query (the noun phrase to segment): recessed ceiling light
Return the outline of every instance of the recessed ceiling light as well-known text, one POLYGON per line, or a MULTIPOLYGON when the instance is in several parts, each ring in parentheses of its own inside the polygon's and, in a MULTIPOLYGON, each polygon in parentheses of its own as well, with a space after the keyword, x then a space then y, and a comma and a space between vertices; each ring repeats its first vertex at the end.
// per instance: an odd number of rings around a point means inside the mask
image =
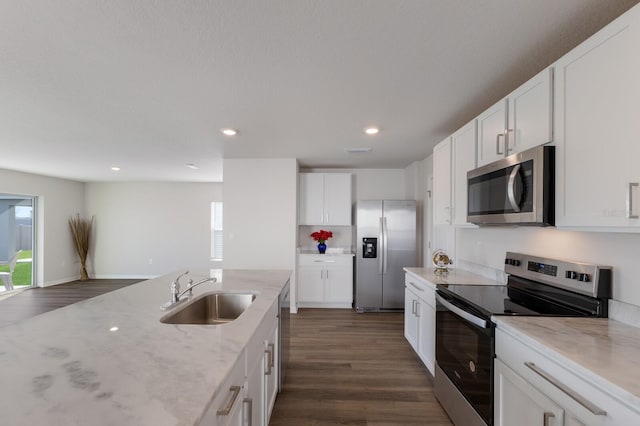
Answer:
POLYGON ((364 130, 365 133, 369 135, 374 135, 378 133, 379 133, 380 129, 377 127, 366 127, 364 130))
POLYGON ((192 163, 187 163, 184 165, 188 168, 195 170, 199 169, 199 167, 192 163))
POLYGON ((113 171, 119 171, 121 170, 120 167, 114 166, 112 166, 111 169, 113 171))
POLYGON ((238 133, 237 130, 230 128, 224 128, 220 130, 224 135, 229 136, 234 136, 238 133))
POLYGON ((345 149, 346 152, 351 154, 364 153, 368 153, 372 151, 372 148, 370 147, 359 147, 355 148, 349 148, 345 149))

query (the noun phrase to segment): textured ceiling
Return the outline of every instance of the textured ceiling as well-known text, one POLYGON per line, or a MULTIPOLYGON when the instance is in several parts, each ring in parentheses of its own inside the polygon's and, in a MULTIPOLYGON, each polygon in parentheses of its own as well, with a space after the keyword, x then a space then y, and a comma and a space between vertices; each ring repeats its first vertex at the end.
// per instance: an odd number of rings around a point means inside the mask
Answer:
POLYGON ((84 181, 136 180, 193 181, 221 181, 223 158, 298 158, 302 167, 342 167, 401 168, 428 156, 436 143, 630 7, 639 0, 217 0, 109 0, 0 0, 0 167, 84 181), (347 155, 344 148, 372 146, 370 154, 347 155), (380 135, 366 137, 361 130, 371 124, 382 126, 380 135), (224 127, 236 127, 241 133, 230 140, 218 131, 224 127), (184 163, 195 163, 199 170, 186 169, 184 163), (112 164, 123 168, 117 174, 110 170, 112 164))

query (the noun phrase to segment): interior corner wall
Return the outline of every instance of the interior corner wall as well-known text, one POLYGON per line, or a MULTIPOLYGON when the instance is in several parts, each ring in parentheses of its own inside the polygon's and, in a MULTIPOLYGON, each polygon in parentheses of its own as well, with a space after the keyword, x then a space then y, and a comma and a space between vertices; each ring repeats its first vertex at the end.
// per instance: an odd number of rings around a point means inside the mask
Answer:
POLYGON ((94 231, 94 245, 89 257, 89 273, 97 278, 148 278, 187 269, 195 270, 221 267, 221 263, 211 261, 211 203, 222 201, 222 183, 142 182, 103 182, 99 183, 87 183, 85 192, 87 216, 95 216, 94 231))
POLYGON ((283 269, 295 271, 296 261, 297 227, 297 161, 293 159, 224 159, 223 171, 224 261, 225 269, 283 269))
POLYGON ((0 193, 4 193, 32 197, 37 197, 35 230, 36 234, 35 261, 35 283, 39 286, 45 286, 74 280, 79 278, 80 270, 68 224, 68 219, 78 213, 84 216, 84 183, 80 182, 8 170, 0 169, 0 193))

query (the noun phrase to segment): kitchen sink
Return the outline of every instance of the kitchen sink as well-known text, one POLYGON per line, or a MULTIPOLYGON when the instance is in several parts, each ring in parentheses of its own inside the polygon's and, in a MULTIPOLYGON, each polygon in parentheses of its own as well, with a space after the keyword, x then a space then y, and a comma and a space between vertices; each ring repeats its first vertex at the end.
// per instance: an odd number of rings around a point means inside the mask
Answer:
POLYGON ((231 322, 237 318, 252 304, 257 295, 250 293, 207 293, 197 297, 186 305, 182 307, 177 307, 177 310, 168 313, 161 318, 160 322, 167 324, 223 324, 231 322))

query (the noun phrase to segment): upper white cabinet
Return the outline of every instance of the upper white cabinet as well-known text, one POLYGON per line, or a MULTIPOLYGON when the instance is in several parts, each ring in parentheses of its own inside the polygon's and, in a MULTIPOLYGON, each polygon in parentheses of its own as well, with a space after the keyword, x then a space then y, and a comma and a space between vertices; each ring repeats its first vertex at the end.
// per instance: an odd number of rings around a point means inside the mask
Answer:
POLYGON ((433 148, 433 208, 434 216, 433 221, 434 225, 445 224, 451 224, 452 220, 451 167, 451 138, 447 138, 433 148))
POLYGON ((452 210, 453 222, 455 225, 476 226, 467 222, 467 205, 468 201, 467 192, 467 172, 476 168, 476 150, 477 128, 477 121, 473 120, 454 133, 451 137, 452 151, 452 171, 451 175, 453 183, 453 205, 452 210))
POLYGON ((636 6, 563 57, 555 64, 556 74, 555 118, 556 126, 556 226, 561 227, 587 227, 611 231, 640 232, 640 193, 638 186, 640 179, 640 57, 637 52, 640 38, 640 8, 636 6))
POLYGON ((434 147, 433 156, 433 191, 434 225, 450 224, 470 226, 466 219, 467 213, 467 172, 476 167, 476 138, 477 132, 476 119, 461 128, 448 138, 434 147))
POLYGON ((351 186, 351 175, 346 173, 299 173, 300 198, 299 203, 299 225, 321 225, 350 226, 352 213, 351 186))
POLYGON ((547 68, 535 76, 477 117, 478 123, 478 140, 477 165, 481 166, 518 152, 553 141, 553 68, 547 68))

